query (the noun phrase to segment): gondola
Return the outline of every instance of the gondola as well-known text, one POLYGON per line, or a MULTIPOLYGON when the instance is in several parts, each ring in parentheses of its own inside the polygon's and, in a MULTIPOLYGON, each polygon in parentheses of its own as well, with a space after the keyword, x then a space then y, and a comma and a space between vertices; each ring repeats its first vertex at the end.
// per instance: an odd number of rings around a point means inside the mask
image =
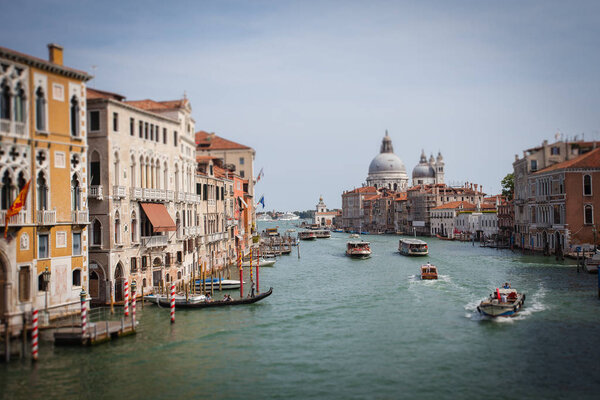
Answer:
MULTIPOLYGON (((250 297, 236 300, 226 301, 219 300, 217 301, 206 302, 188 303, 180 302, 176 303, 176 309, 183 309, 190 308, 188 309, 206 308, 215 307, 230 306, 255 303, 271 295, 273 290, 272 286, 269 291, 259 294, 254 297, 250 297)), ((165 307, 169 307, 170 305, 169 301, 166 301, 160 298, 159 305, 165 307)))

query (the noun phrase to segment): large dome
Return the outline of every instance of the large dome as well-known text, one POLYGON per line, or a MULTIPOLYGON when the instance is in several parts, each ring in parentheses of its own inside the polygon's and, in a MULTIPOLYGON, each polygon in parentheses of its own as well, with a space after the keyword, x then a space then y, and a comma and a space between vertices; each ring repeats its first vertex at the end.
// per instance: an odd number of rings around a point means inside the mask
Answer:
POLYGON ((397 173, 406 174, 406 169, 402 161, 398 156, 393 153, 379 153, 371 162, 369 168, 369 175, 376 174, 393 174, 397 173))

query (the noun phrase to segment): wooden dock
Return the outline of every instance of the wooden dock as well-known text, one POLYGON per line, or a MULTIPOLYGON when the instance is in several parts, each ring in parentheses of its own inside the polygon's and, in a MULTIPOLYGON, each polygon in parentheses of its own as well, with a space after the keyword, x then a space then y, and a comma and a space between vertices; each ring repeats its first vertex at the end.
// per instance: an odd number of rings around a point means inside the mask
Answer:
POLYGON ((119 321, 109 321, 109 320, 94 322, 88 324, 85 335, 82 334, 81 326, 76 326, 64 327, 56 329, 54 333, 54 342, 58 345, 91 345, 101 343, 124 336, 132 335, 137 332, 132 320, 128 318, 127 320, 123 319, 119 321))

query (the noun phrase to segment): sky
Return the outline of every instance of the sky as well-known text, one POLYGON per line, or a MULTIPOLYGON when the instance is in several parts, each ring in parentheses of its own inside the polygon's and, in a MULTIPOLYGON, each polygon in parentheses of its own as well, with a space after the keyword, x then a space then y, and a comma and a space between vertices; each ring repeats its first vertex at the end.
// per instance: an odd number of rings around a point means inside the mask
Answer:
POLYGON ((555 137, 600 139, 600 2, 594 1, 309 1, 55 1, 1 0, 0 45, 46 59, 48 42, 63 45, 65 65, 96 75, 88 86, 122 94, 129 100, 143 99, 168 100, 187 96, 191 101, 196 128, 251 146, 256 150, 255 175, 263 167, 265 175, 256 186, 257 195, 265 194, 266 210, 313 210, 321 194, 329 208, 341 207, 341 193, 364 184, 370 162, 377 154, 386 129, 390 134, 396 154, 402 159, 410 176, 423 148, 427 154, 443 152, 447 184, 479 183, 489 195, 501 192, 500 180, 511 171, 515 155, 555 137))

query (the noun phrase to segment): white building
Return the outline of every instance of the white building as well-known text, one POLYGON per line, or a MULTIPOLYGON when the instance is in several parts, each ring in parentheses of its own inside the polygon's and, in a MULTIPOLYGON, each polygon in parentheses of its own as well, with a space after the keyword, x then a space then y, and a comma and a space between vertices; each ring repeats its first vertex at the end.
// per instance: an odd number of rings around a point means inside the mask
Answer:
POLYGON ((319 225, 319 226, 330 227, 333 225, 333 220, 339 213, 335 211, 328 211, 321 195, 319 202, 316 206, 316 211, 314 215, 314 222, 312 223, 319 225))

